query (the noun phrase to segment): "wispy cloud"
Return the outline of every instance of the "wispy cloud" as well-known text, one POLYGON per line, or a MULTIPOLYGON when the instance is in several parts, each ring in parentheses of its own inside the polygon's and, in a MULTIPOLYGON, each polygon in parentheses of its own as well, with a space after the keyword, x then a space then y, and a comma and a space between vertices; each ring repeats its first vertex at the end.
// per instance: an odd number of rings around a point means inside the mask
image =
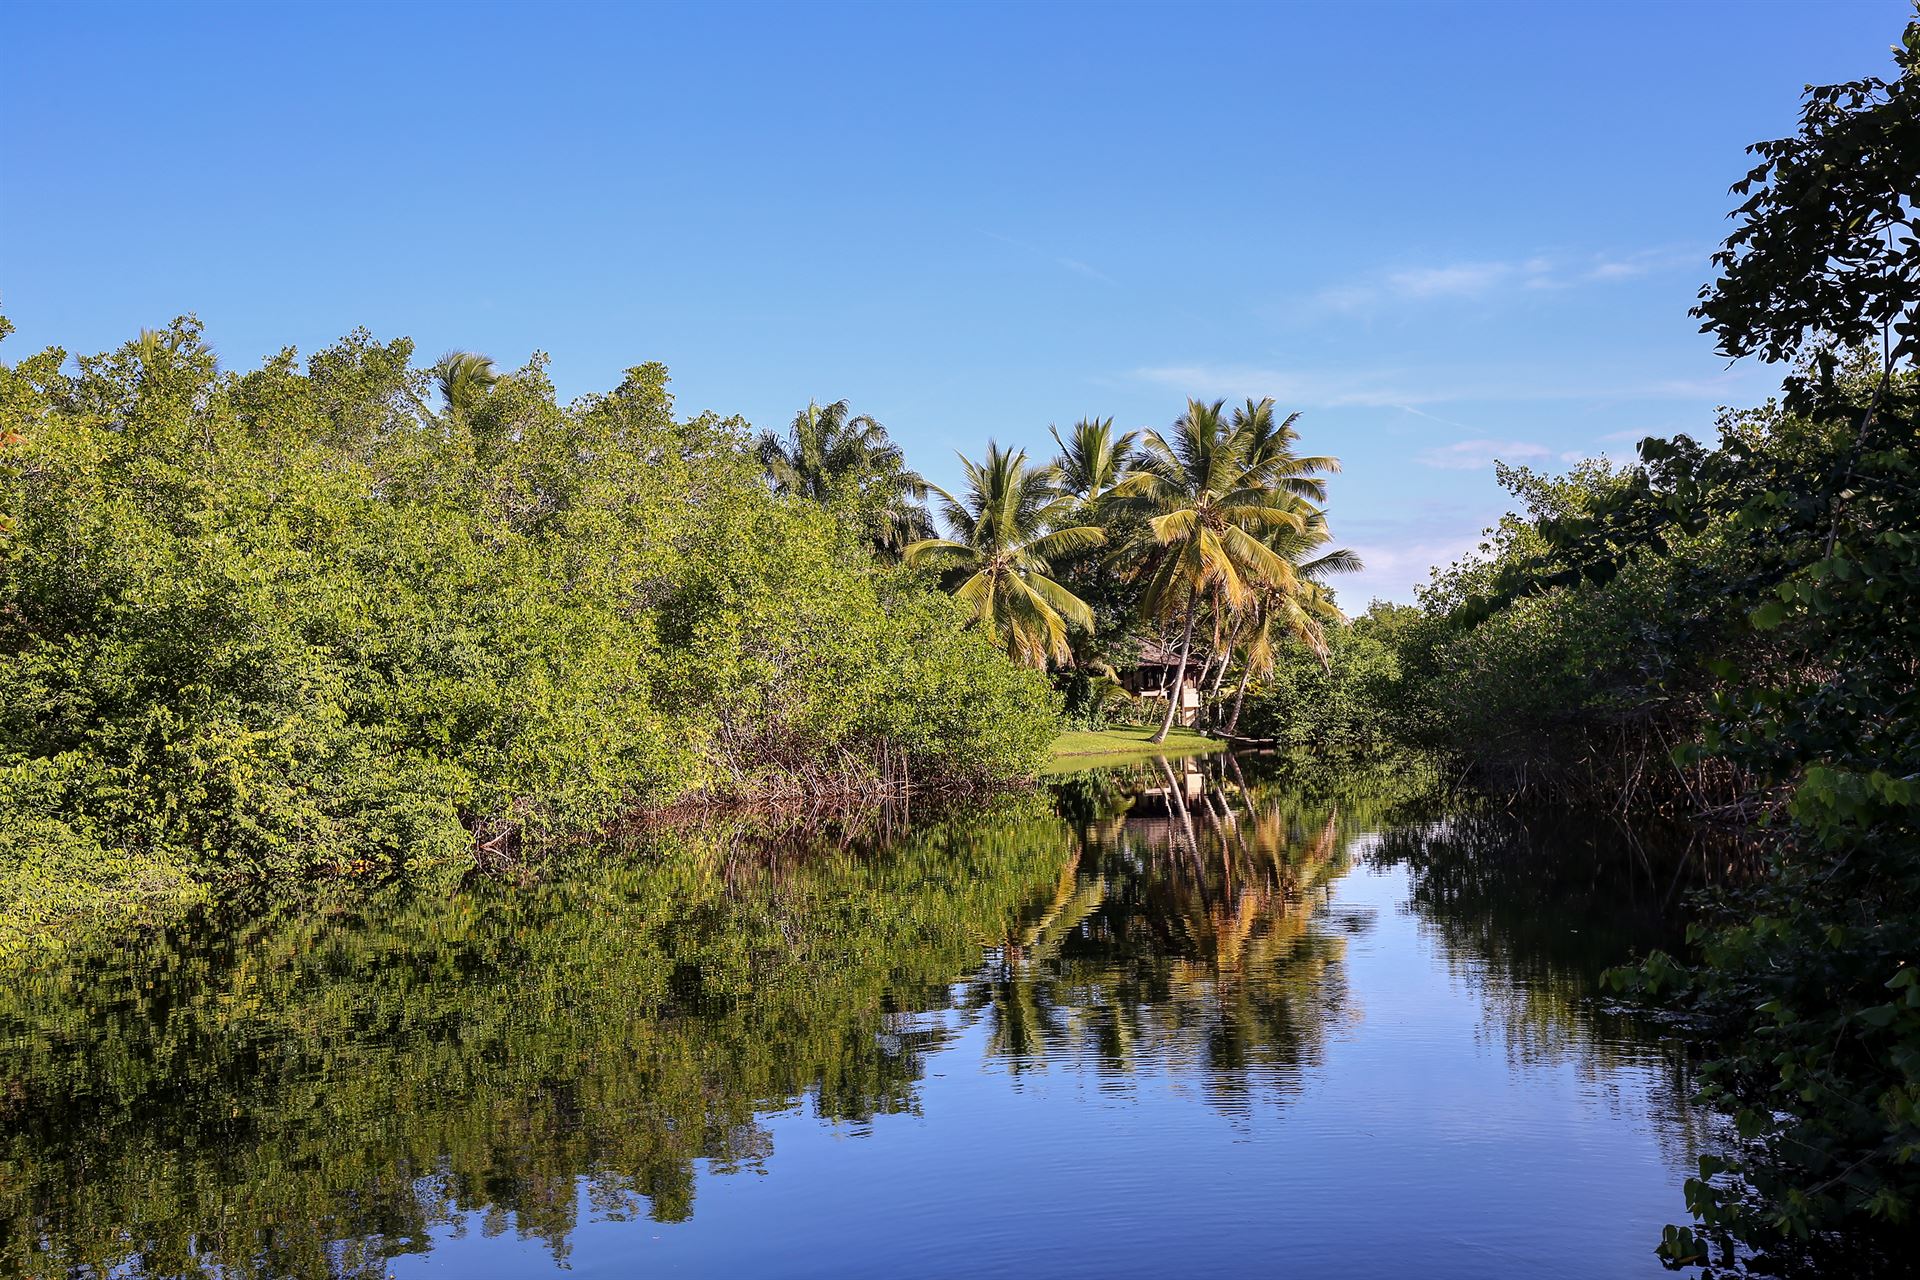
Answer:
POLYGON ((1266 366, 1200 362, 1144 366, 1130 371, 1130 380, 1163 386, 1185 395, 1238 399, 1270 396, 1292 407, 1335 408, 1390 408, 1433 418, 1422 407, 1455 403, 1513 403, 1588 400, 1609 402, 1635 400, 1719 401, 1760 391, 1774 375, 1763 369, 1743 367, 1705 378, 1653 379, 1626 377, 1613 383, 1591 378, 1563 382, 1543 380, 1539 371, 1519 371, 1507 376, 1494 370, 1473 381, 1456 381, 1446 374, 1425 374, 1400 370, 1338 372, 1312 371, 1266 366))
POLYGON ((988 231, 983 233, 993 239, 1049 261, 1060 268, 1109 285, 1118 284, 1115 279, 1090 264, 1076 258, 1055 254, 1036 245, 995 232, 988 231))
MULTIPOLYGON (((1415 456, 1422 465, 1449 470, 1479 470, 1491 466, 1495 461, 1520 462, 1556 457, 1556 451, 1546 445, 1523 441, 1503 441, 1488 439, 1474 439, 1428 448, 1415 456)), ((1580 454, 1572 459, 1578 462, 1580 454)))
POLYGON ((1322 289, 1314 297, 1320 305, 1342 312, 1361 312, 1385 306, 1460 300, 1480 300, 1504 292, 1563 289, 1583 285, 1616 282, 1702 261, 1702 254, 1669 250, 1641 250, 1624 254, 1536 255, 1521 259, 1465 261, 1391 268, 1322 289))

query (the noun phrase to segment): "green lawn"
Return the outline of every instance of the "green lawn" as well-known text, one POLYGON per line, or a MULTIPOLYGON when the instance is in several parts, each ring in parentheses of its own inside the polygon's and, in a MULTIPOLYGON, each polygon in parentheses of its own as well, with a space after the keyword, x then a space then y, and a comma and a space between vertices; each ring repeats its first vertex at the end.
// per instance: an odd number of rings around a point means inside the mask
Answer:
POLYGON ((1226 744, 1191 729, 1175 728, 1164 743, 1155 745, 1149 741, 1154 732, 1153 728, 1122 726, 1099 731, 1079 730, 1064 732, 1054 740, 1044 772, 1061 772, 1130 760, 1186 756, 1224 749, 1226 744))

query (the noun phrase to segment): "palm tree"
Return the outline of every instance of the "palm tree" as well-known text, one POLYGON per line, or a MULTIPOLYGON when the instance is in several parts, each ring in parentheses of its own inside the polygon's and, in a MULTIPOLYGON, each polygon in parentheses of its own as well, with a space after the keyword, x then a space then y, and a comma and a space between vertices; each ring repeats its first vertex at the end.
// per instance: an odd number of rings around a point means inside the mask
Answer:
POLYGON ((804 497, 825 504, 834 496, 837 482, 872 472, 894 472, 906 475, 902 451, 891 441, 885 428, 869 415, 851 415, 848 400, 841 399, 823 407, 814 401, 794 416, 785 438, 771 431, 763 432, 758 443, 758 455, 776 492, 804 497))
POLYGON ((1115 438, 1113 434, 1113 418, 1083 419, 1076 423, 1064 439, 1056 427, 1048 428, 1061 452, 1055 461, 1061 489, 1090 504, 1104 496, 1126 473, 1131 462, 1138 433, 1130 432, 1115 438))
POLYGON ((1163 742, 1172 728, 1192 651, 1194 630, 1202 600, 1209 598, 1224 609, 1242 609, 1253 603, 1261 586, 1291 582, 1293 566, 1262 539, 1274 529, 1305 530, 1304 500, 1291 490, 1307 479, 1290 462, 1290 448, 1262 443, 1248 424, 1229 425, 1223 414, 1224 401, 1189 400, 1187 411, 1174 424, 1171 440, 1154 430, 1145 431, 1136 471, 1109 491, 1117 505, 1145 513, 1155 552, 1149 556, 1142 610, 1148 617, 1164 620, 1184 615, 1178 662, 1165 719, 1152 741, 1163 742))
POLYGON ((486 396, 500 380, 492 359, 479 353, 458 350, 446 352, 433 367, 432 372, 448 413, 459 418, 470 418, 486 396))
POLYGON ((1360 571, 1364 566, 1358 554, 1343 548, 1306 558, 1331 540, 1324 512, 1313 510, 1301 531, 1279 530, 1270 539, 1270 545, 1293 564, 1293 590, 1266 590, 1255 604, 1252 617, 1253 630, 1244 652, 1242 673, 1226 728, 1229 734, 1236 731, 1250 678, 1272 671, 1276 649, 1276 632, 1306 646, 1325 667, 1329 656, 1323 624, 1346 621, 1324 584, 1329 577, 1360 571))
POLYGON ((1092 526, 1052 527, 1067 517, 1074 498, 1058 489, 1053 468, 1029 466, 1025 451, 1007 451, 990 441, 985 459, 978 463, 961 456, 968 486, 964 501, 933 485, 927 487, 941 499, 941 512, 953 537, 920 540, 905 548, 906 563, 943 569, 961 579, 952 594, 972 611, 975 622, 994 631, 1014 659, 1036 666, 1069 658, 1068 623, 1091 629, 1094 620, 1087 604, 1052 578, 1052 559, 1103 544, 1104 531, 1092 526))
POLYGON ((845 399, 823 406, 812 402, 794 418, 785 437, 770 431, 762 433, 756 451, 775 492, 801 497, 827 506, 848 497, 859 506, 868 535, 879 551, 897 555, 910 543, 928 538, 935 532, 930 518, 919 502, 928 490, 923 480, 906 466, 903 452, 892 442, 884 426, 869 415, 852 415, 845 399))
POLYGON ((1244 436, 1250 467, 1268 487, 1317 503, 1326 502, 1325 482, 1314 477, 1318 472, 1335 473, 1340 470, 1339 460, 1328 456, 1298 457, 1292 448, 1300 436, 1295 426, 1301 415, 1295 412, 1276 420, 1273 398, 1255 401, 1250 398, 1232 413, 1232 429, 1244 436))

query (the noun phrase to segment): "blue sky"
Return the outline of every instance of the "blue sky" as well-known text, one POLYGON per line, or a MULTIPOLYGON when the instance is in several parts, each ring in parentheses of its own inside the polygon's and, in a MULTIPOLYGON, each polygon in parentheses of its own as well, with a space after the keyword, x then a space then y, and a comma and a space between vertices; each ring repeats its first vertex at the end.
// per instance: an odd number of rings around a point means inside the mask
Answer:
POLYGON ((843 398, 883 421, 936 481, 991 437, 1048 451, 1047 424, 1109 414, 1125 427, 1168 424, 1188 397, 1267 395, 1302 413, 1306 447, 1344 459, 1329 508, 1336 534, 1372 566, 1342 599, 1401 598, 1505 509, 1491 458, 1549 466, 1599 451, 1625 456, 1641 433, 1710 432, 1715 405, 1760 400, 1778 379, 1765 367, 1726 367, 1687 317, 1751 141, 1791 131, 1801 85, 1887 71, 1905 0, 1818 3, 1117 6, 1031 5, 13 6, 0 55, 0 305, 19 327, 5 358, 51 343, 87 352, 193 310, 230 367, 247 367, 287 342, 309 351, 356 326, 415 338, 425 358, 461 346, 514 365, 541 348, 564 395, 606 388, 643 359, 668 363, 683 410, 710 408, 780 427, 805 400, 843 398))

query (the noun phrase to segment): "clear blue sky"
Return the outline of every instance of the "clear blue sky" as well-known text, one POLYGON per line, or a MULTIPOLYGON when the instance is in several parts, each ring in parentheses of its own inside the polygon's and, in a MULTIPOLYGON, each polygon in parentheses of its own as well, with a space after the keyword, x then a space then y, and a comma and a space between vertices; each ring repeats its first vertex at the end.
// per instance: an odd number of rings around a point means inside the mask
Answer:
POLYGON ((1303 412, 1307 447, 1345 459, 1330 505, 1336 533, 1374 566, 1343 598, 1401 597, 1505 508, 1489 459, 1547 464, 1598 451, 1626 454, 1639 433, 1710 430, 1715 404, 1758 400, 1777 380, 1764 368, 1725 368, 1685 315, 1719 238, 1745 143, 1790 131, 1802 84, 1882 72, 1909 7, 1902 0, 1815 3, 1124 6, 1021 5, 13 5, 0 27, 0 304, 19 327, 5 358, 51 343, 92 351, 194 310, 229 367, 249 366, 287 342, 309 351, 355 326, 414 338, 426 358, 463 346, 512 365, 543 348, 564 395, 605 388, 643 359, 670 365, 683 409, 711 408, 779 427, 809 398, 846 398, 884 422, 935 480, 990 437, 1049 449, 1046 426, 1097 413, 1129 427, 1169 423, 1187 396, 1270 395, 1303 412))

